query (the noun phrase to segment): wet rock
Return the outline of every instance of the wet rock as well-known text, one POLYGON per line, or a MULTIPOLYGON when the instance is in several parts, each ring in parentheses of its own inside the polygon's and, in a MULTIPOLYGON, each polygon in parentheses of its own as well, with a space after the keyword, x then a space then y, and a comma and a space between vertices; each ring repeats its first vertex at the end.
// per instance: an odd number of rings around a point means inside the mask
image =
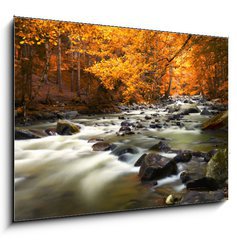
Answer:
POLYGON ((153 151, 166 152, 170 151, 171 149, 168 145, 168 144, 163 141, 160 141, 159 143, 152 146, 149 150, 153 151))
POLYGON ((141 181, 149 181, 161 179, 163 178, 177 173, 177 167, 176 163, 172 160, 162 156, 158 154, 150 153, 149 153, 142 162, 139 173, 139 177, 141 178, 141 181))
POLYGON ((129 121, 122 121, 121 124, 122 128, 123 126, 126 127, 132 126, 132 123, 129 121))
POLYGON ((183 117, 184 116, 182 116, 179 114, 175 114, 168 116, 168 119, 166 119, 170 121, 171 120, 178 120, 183 117))
POLYGON ((188 162, 190 161, 192 157, 192 153, 189 151, 183 151, 179 153, 172 159, 175 160, 177 162, 188 162))
POLYGON ((118 156, 128 153, 134 154, 138 153, 138 149, 136 147, 123 145, 122 146, 118 146, 112 151, 112 155, 113 154, 117 156, 118 156))
POLYGON ((206 116, 211 115, 213 114, 205 108, 204 108, 200 114, 201 115, 208 115, 206 116))
POLYGON ((218 149, 214 149, 210 151, 205 154, 204 159, 205 162, 209 162, 212 157, 218 152, 218 149))
POLYGON ((56 135, 57 135, 56 128, 49 128, 45 130, 46 134, 51 136, 56 135))
POLYGON ((153 123, 149 125, 149 127, 154 129, 157 128, 162 128, 162 125, 161 124, 153 123))
POLYGON ((88 141, 88 143, 92 143, 104 141, 104 139, 102 138, 90 138, 88 141))
POLYGON ((172 105, 168 105, 166 109, 168 112, 168 113, 172 113, 176 112, 180 110, 180 105, 176 104, 170 104, 172 105))
POLYGON ((136 128, 144 128, 144 124, 143 126, 140 122, 137 122, 135 125, 136 128))
POLYGON ((119 132, 130 132, 131 130, 131 128, 127 126, 122 126, 119 130, 119 132))
POLYGON ((193 151, 192 154, 194 157, 203 158, 206 156, 206 153, 198 151, 193 151))
POLYGON ((134 166, 137 166, 135 167, 140 166, 141 166, 142 163, 147 155, 148 154, 144 154, 135 162, 134 166))
POLYGON ((111 144, 108 143, 103 141, 104 142, 98 142, 93 145, 92 146, 93 151, 107 151, 111 149, 111 144))
POLYGON ((209 177, 205 177, 196 180, 188 181, 186 185, 187 189, 191 190, 206 191, 214 191, 218 189, 219 187, 219 185, 215 179, 209 177))
POLYGON ((180 110, 179 108, 178 114, 185 115, 187 115, 191 113, 199 113, 200 111, 200 110, 197 106, 196 104, 182 104, 184 105, 180 105, 180 110))
POLYGON ((59 120, 57 123, 56 130, 57 134, 62 135, 70 135, 75 134, 80 132, 80 127, 74 123, 71 122, 67 120, 59 120))
POLYGON ((145 118, 147 120, 151 120, 153 118, 150 116, 146 115, 145 118))
POLYGON ((187 191, 187 192, 183 197, 180 203, 182 205, 192 204, 196 204, 212 202, 217 202, 223 200, 225 197, 223 190, 218 190, 216 191, 207 192, 203 191, 202 192, 198 191, 187 191))
POLYGON ((181 183, 185 183, 191 180, 189 173, 186 171, 184 171, 180 173, 180 180, 183 182, 181 183))
POLYGON ((228 176, 228 153, 227 149, 220 149, 210 160, 207 165, 207 170, 206 175, 207 177, 215 179, 219 184, 222 184, 227 180, 228 176))
POLYGON ((219 113, 219 114, 204 122, 201 127, 203 129, 201 130, 214 129, 227 128, 228 126, 228 111, 224 111, 226 112, 219 113))
POLYGON ((15 129, 15 139, 18 140, 33 139, 41 138, 43 136, 38 133, 34 132, 33 132, 27 129, 15 129))
POLYGON ((124 120, 126 118, 123 116, 119 116, 118 119, 124 120))

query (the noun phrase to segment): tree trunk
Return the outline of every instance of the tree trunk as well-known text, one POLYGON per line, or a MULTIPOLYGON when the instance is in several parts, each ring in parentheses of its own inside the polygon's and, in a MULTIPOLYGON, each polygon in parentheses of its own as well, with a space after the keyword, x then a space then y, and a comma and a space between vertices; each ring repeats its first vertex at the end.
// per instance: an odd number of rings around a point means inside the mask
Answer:
POLYGON ((32 50, 30 44, 28 47, 28 55, 29 61, 27 75, 28 94, 27 92, 28 95, 28 99, 31 100, 32 96, 32 50))
POLYGON ((77 56, 77 75, 76 90, 78 98, 80 95, 80 77, 81 79, 80 73, 80 69, 81 71, 80 66, 80 54, 78 51, 77 56))
POLYGON ((49 45, 47 41, 45 44, 46 63, 46 67, 43 79, 44 79, 44 83, 47 84, 48 84, 48 74, 50 62, 50 58, 49 45))
POLYGON ((72 61, 71 66, 71 70, 72 68, 71 73, 71 92, 75 91, 74 90, 74 52, 72 52, 71 55, 71 63, 72 61))
MULTIPOLYGON (((91 87, 91 83, 92 79, 91 80, 91 75, 89 74, 88 84, 87 89, 87 96, 90 96, 91 87)), ((92 66, 91 65, 91 56, 88 56, 88 67, 92 66)))
POLYGON ((165 96, 167 99, 170 95, 170 93, 172 82, 172 78, 173 70, 172 65, 170 65, 169 70, 169 83, 168 88, 166 92, 165 96))
POLYGON ((59 87, 59 91, 62 92, 62 80, 61 65, 61 38, 59 35, 58 40, 58 51, 57 66, 57 82, 59 87))

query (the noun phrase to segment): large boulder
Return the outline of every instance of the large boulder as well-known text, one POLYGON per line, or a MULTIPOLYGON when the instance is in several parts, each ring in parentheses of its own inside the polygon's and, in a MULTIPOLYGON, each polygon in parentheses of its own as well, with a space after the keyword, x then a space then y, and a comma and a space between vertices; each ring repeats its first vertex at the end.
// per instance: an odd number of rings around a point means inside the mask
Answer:
POLYGON ((220 149, 210 160, 207 165, 207 167, 206 176, 214 179, 220 184, 222 184, 227 180, 228 176, 228 153, 227 149, 220 149))
POLYGON ((176 162, 170 159, 154 153, 150 153, 146 155, 144 160, 142 161, 139 173, 139 177, 141 178, 141 181, 149 181, 161 179, 166 177, 177 173, 177 167, 176 162))
POLYGON ((168 105, 166 109, 167 111, 168 109, 168 113, 172 113, 176 112, 180 110, 180 105, 176 104, 170 104, 172 105, 168 105))
POLYGON ((228 111, 224 111, 226 112, 222 112, 215 116, 209 119, 203 123, 201 128, 204 130, 211 129, 215 129, 226 128, 228 125, 228 111))
POLYGON ((183 115, 187 115, 191 113, 199 113, 200 111, 200 110, 197 106, 196 104, 183 104, 181 105, 180 106, 180 110, 179 108, 178 114, 183 115))
POLYGON ((56 130, 57 134, 62 135, 72 135, 80 132, 80 127, 74 123, 71 122, 67 120, 59 120, 57 123, 56 130))
POLYGON ((140 157, 135 163, 134 166, 136 167, 141 166, 142 163, 147 155, 148 154, 144 154, 141 156, 140 157))

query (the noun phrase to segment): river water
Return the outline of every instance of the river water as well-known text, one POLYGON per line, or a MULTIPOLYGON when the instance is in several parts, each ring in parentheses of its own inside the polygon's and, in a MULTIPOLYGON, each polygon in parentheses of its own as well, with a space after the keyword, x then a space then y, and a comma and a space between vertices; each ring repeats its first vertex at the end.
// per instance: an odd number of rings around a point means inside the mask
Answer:
MULTIPOLYGON (((152 186, 141 183, 138 177, 139 167, 133 167, 136 160, 152 146, 160 141, 160 139, 165 139, 172 148, 177 149, 200 151, 207 151, 213 149, 216 145, 227 141, 226 133, 219 131, 211 132, 202 132, 199 127, 200 123, 209 117, 198 114, 191 114, 184 117, 185 127, 173 125, 160 129, 147 128, 139 130, 139 134, 120 136, 116 135, 123 120, 117 118, 123 115, 131 121, 142 121, 146 125, 150 121, 144 121, 144 115, 158 114, 157 118, 165 118, 168 113, 162 109, 144 109, 144 114, 140 114, 141 110, 137 110, 116 114, 98 115, 88 116, 84 115, 72 121, 79 123, 81 127, 80 133, 70 136, 50 136, 39 139, 23 140, 15 140, 15 220, 24 220, 76 215, 144 208, 159 207, 164 205, 164 196, 171 192, 183 191, 185 187, 178 177, 183 168, 182 164, 178 164, 179 174, 159 180, 157 186, 152 186), (93 143, 87 143, 92 137, 102 138, 106 141, 114 144, 118 147, 128 146, 134 149, 135 153, 125 153, 121 159, 110 151, 100 152, 91 151, 93 143)), ((30 128, 43 129, 56 126, 56 123, 44 123, 31 126, 30 128)), ((172 153, 159 153, 171 158, 176 155, 172 153)), ((198 164, 194 160, 193 164, 198 164)))

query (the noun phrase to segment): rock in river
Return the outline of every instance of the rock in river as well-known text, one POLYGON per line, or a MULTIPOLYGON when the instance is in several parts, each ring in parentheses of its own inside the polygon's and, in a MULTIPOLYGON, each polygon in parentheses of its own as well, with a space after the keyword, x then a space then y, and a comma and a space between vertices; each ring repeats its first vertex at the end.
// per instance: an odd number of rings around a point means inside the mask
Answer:
POLYGON ((135 162, 134 166, 137 166, 135 167, 140 166, 141 166, 142 163, 147 155, 148 154, 144 154, 135 162))
POLYGON ((142 162, 140 169, 139 174, 141 181, 149 181, 161 179, 171 175, 177 173, 177 167, 176 162, 170 159, 154 153, 149 153, 142 162))
POLYGON ((167 152, 171 150, 172 149, 168 146, 169 145, 164 142, 165 141, 160 141, 159 143, 152 146, 149 150, 154 151, 167 152))
POLYGON ((111 145, 109 143, 105 142, 98 142, 93 145, 92 146, 93 151, 107 151, 111 149, 111 145))
POLYGON ((41 138, 42 136, 42 135, 36 132, 31 131, 27 129, 17 129, 16 127, 15 132, 15 139, 18 140, 30 139, 34 139, 41 138))
POLYGON ((209 109, 204 108, 200 114, 201 115, 208 115, 206 116, 211 115, 213 114, 209 111, 207 110, 209 109))
POLYGON ((219 114, 215 116, 210 119, 209 119, 202 124, 202 128, 203 130, 210 129, 215 129, 226 128, 228 125, 228 111, 224 111, 226 112, 219 113, 219 114))
POLYGON ((187 192, 183 197, 183 198, 180 203, 181 205, 194 204, 202 203, 215 202, 223 200, 225 196, 223 190, 218 190, 216 191, 207 192, 199 191, 187 191, 187 192))
POLYGON ((117 156, 120 156, 127 153, 135 154, 139 152, 138 151, 136 147, 130 146, 125 146, 127 145, 123 146, 122 144, 122 146, 118 146, 114 149, 113 149, 112 153, 117 156))
POLYGON ((189 151, 183 151, 179 153, 174 157, 173 161, 174 160, 177 162, 189 162, 191 160, 192 156, 191 152, 189 151))
POLYGON ((200 110, 197 106, 196 104, 182 104, 184 105, 180 105, 180 111, 179 109, 178 114, 185 115, 187 115, 191 113, 199 113, 200 111, 200 110))
POLYGON ((189 181, 186 185, 187 189, 191 190, 206 191, 214 191, 218 189, 219 187, 219 186, 216 180, 212 178, 207 177, 203 177, 203 178, 195 180, 189 181))
POLYGON ((60 135, 70 135, 75 134, 80 132, 80 127, 77 125, 69 121, 65 120, 59 120, 57 123, 56 132, 60 135))
POLYGON ((227 149, 220 149, 211 159, 208 163, 207 165, 207 169, 206 176, 214 179, 220 184, 222 184, 227 180, 228 176, 228 154, 227 149))

